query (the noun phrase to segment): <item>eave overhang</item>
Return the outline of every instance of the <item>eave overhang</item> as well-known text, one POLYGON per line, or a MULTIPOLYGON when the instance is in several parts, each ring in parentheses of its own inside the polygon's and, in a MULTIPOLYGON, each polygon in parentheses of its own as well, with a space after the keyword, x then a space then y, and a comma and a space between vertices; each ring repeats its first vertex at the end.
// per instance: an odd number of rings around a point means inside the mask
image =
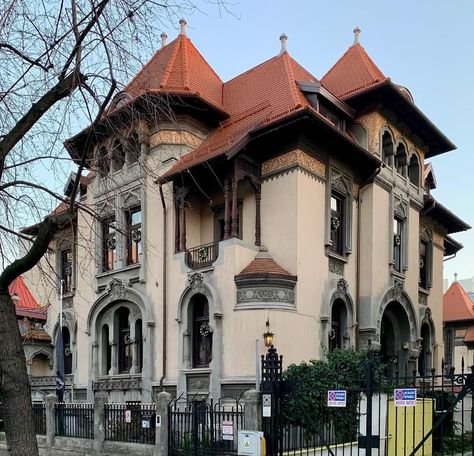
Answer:
POLYGON ((471 226, 465 222, 431 196, 432 195, 424 195, 424 207, 421 213, 422 216, 428 216, 440 223, 446 230, 448 234, 470 230, 471 226))
POLYGON ((428 147, 425 158, 428 158, 457 149, 455 144, 435 126, 435 125, 412 101, 411 102, 389 78, 381 83, 373 85, 366 89, 347 96, 343 97, 343 101, 360 113, 372 110, 381 103, 388 107, 411 129, 419 136, 428 147))
POLYGON ((449 256, 457 254, 464 246, 460 243, 451 237, 450 236, 446 236, 444 240, 444 247, 445 251, 444 254, 445 256, 449 256))

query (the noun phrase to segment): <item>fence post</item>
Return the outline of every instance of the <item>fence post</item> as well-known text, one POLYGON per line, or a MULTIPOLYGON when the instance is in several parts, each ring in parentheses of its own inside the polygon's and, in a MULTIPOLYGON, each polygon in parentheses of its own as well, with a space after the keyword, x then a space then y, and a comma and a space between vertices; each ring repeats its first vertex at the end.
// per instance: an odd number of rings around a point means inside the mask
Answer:
POLYGON ((46 444, 47 448, 51 448, 54 446, 55 432, 55 409, 54 407, 57 399, 55 394, 48 394, 45 398, 45 408, 46 430, 46 444))
POLYGON ((105 405, 108 401, 108 397, 106 392, 102 391, 97 391, 94 396, 94 439, 93 446, 95 454, 100 454, 102 451, 103 443, 105 439, 105 405))
POLYGON ((156 422, 155 449, 154 456, 168 456, 168 434, 169 430, 168 411, 169 404, 171 400, 171 394, 165 392, 161 392, 155 396, 156 408, 156 422))
POLYGON ((262 414, 261 409, 261 393, 254 389, 245 391, 243 395, 244 415, 244 424, 246 430, 262 431, 262 423, 261 418, 262 414))

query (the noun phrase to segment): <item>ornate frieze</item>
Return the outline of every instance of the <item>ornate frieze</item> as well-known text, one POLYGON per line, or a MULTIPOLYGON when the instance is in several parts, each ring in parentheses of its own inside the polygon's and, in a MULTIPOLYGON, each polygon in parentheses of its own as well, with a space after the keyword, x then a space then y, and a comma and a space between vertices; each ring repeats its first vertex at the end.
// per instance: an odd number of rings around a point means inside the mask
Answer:
POLYGON ((209 375, 187 375, 187 389, 188 393, 191 392, 196 392, 209 391, 210 382, 209 375))
POLYGON ((195 135, 187 131, 166 130, 162 130, 150 136, 150 148, 152 148, 162 144, 185 145, 194 148, 201 144, 202 139, 195 135))
POLYGON ((320 178, 325 179, 326 169, 325 164, 311 156, 300 150, 294 150, 267 161, 262 164, 262 177, 265 178, 269 177, 275 174, 299 167, 320 178))
POLYGON ((112 378, 102 379, 98 381, 92 383, 92 387, 93 391, 108 391, 141 390, 141 378, 112 378))
POLYGON ((331 256, 329 258, 329 272, 339 275, 343 276, 344 274, 344 261, 338 259, 331 256))

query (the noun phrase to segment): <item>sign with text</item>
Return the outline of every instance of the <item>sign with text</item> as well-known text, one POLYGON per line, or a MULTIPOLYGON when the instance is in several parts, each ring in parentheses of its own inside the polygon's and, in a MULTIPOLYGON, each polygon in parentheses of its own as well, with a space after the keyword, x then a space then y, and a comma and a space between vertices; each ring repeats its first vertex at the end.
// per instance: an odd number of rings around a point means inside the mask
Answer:
POLYGON ((146 428, 147 429, 151 427, 150 424, 150 420, 148 419, 143 419, 142 422, 142 428, 146 428))
POLYGON ((330 407, 346 407, 347 397, 347 391, 345 390, 328 390, 327 397, 327 406, 330 407))
POLYGON ((127 423, 131 423, 131 410, 125 410, 125 422, 127 423))
POLYGON ((222 424, 222 439, 225 440, 233 440, 234 438, 234 425, 233 421, 228 421, 224 420, 222 424))
POLYGON ((395 407, 412 407, 416 406, 417 392, 416 388, 406 388, 402 389, 394 389, 394 397, 395 407))
POLYGON ((271 417, 271 394, 263 394, 262 397, 262 416, 265 417, 271 417))

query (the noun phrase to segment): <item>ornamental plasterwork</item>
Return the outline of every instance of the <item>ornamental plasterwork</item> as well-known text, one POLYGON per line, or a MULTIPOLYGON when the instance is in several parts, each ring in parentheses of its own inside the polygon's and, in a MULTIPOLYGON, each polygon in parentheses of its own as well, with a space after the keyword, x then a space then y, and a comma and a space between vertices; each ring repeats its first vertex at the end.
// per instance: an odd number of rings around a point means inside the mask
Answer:
POLYGON ((124 283, 120 280, 115 278, 109 283, 108 287, 109 291, 108 292, 112 300, 116 300, 125 299, 126 295, 126 288, 124 283))
POLYGON ((115 202, 112 198, 108 200, 97 203, 97 213, 103 216, 111 215, 115 213, 115 202))
POLYGON ((397 197, 395 197, 394 202, 394 214, 398 216, 403 219, 407 218, 408 214, 408 210, 407 203, 401 200, 397 197))
POLYGON ((125 207, 130 207, 132 206, 140 203, 140 190, 141 189, 137 188, 126 192, 122 195, 123 205, 125 207))
POLYGON ((331 187, 339 192, 344 195, 350 194, 352 190, 351 179, 346 175, 334 168, 331 168, 331 187))
POLYGON ((344 274, 344 262, 341 261, 331 257, 329 257, 329 272, 339 275, 343 276, 344 274))
POLYGON ((295 295, 294 291, 281 288, 281 289, 273 287, 265 287, 263 288, 250 288, 237 291, 237 303, 252 302, 258 301, 259 302, 284 302, 294 304, 294 299, 295 295))
POLYGON ((100 391, 123 390, 141 390, 141 378, 124 379, 118 378, 109 378, 107 379, 100 380, 97 382, 93 382, 92 387, 93 391, 100 391))
POLYGON ((432 230, 423 225, 421 225, 420 228, 420 239, 429 242, 432 240, 433 236, 433 234, 432 230))
POLYGON ((353 183, 352 186, 352 194, 355 198, 356 197, 358 196, 359 186, 357 184, 353 183))
POLYGON ((307 154, 300 150, 294 150, 267 161, 262 164, 262 177, 267 177, 278 172, 286 170, 290 168, 301 167, 318 177, 325 179, 326 168, 325 164, 307 154))
POLYGON ((202 139, 195 135, 187 131, 166 130, 162 130, 150 136, 150 148, 152 148, 162 144, 185 145, 194 148, 201 144, 202 139))

